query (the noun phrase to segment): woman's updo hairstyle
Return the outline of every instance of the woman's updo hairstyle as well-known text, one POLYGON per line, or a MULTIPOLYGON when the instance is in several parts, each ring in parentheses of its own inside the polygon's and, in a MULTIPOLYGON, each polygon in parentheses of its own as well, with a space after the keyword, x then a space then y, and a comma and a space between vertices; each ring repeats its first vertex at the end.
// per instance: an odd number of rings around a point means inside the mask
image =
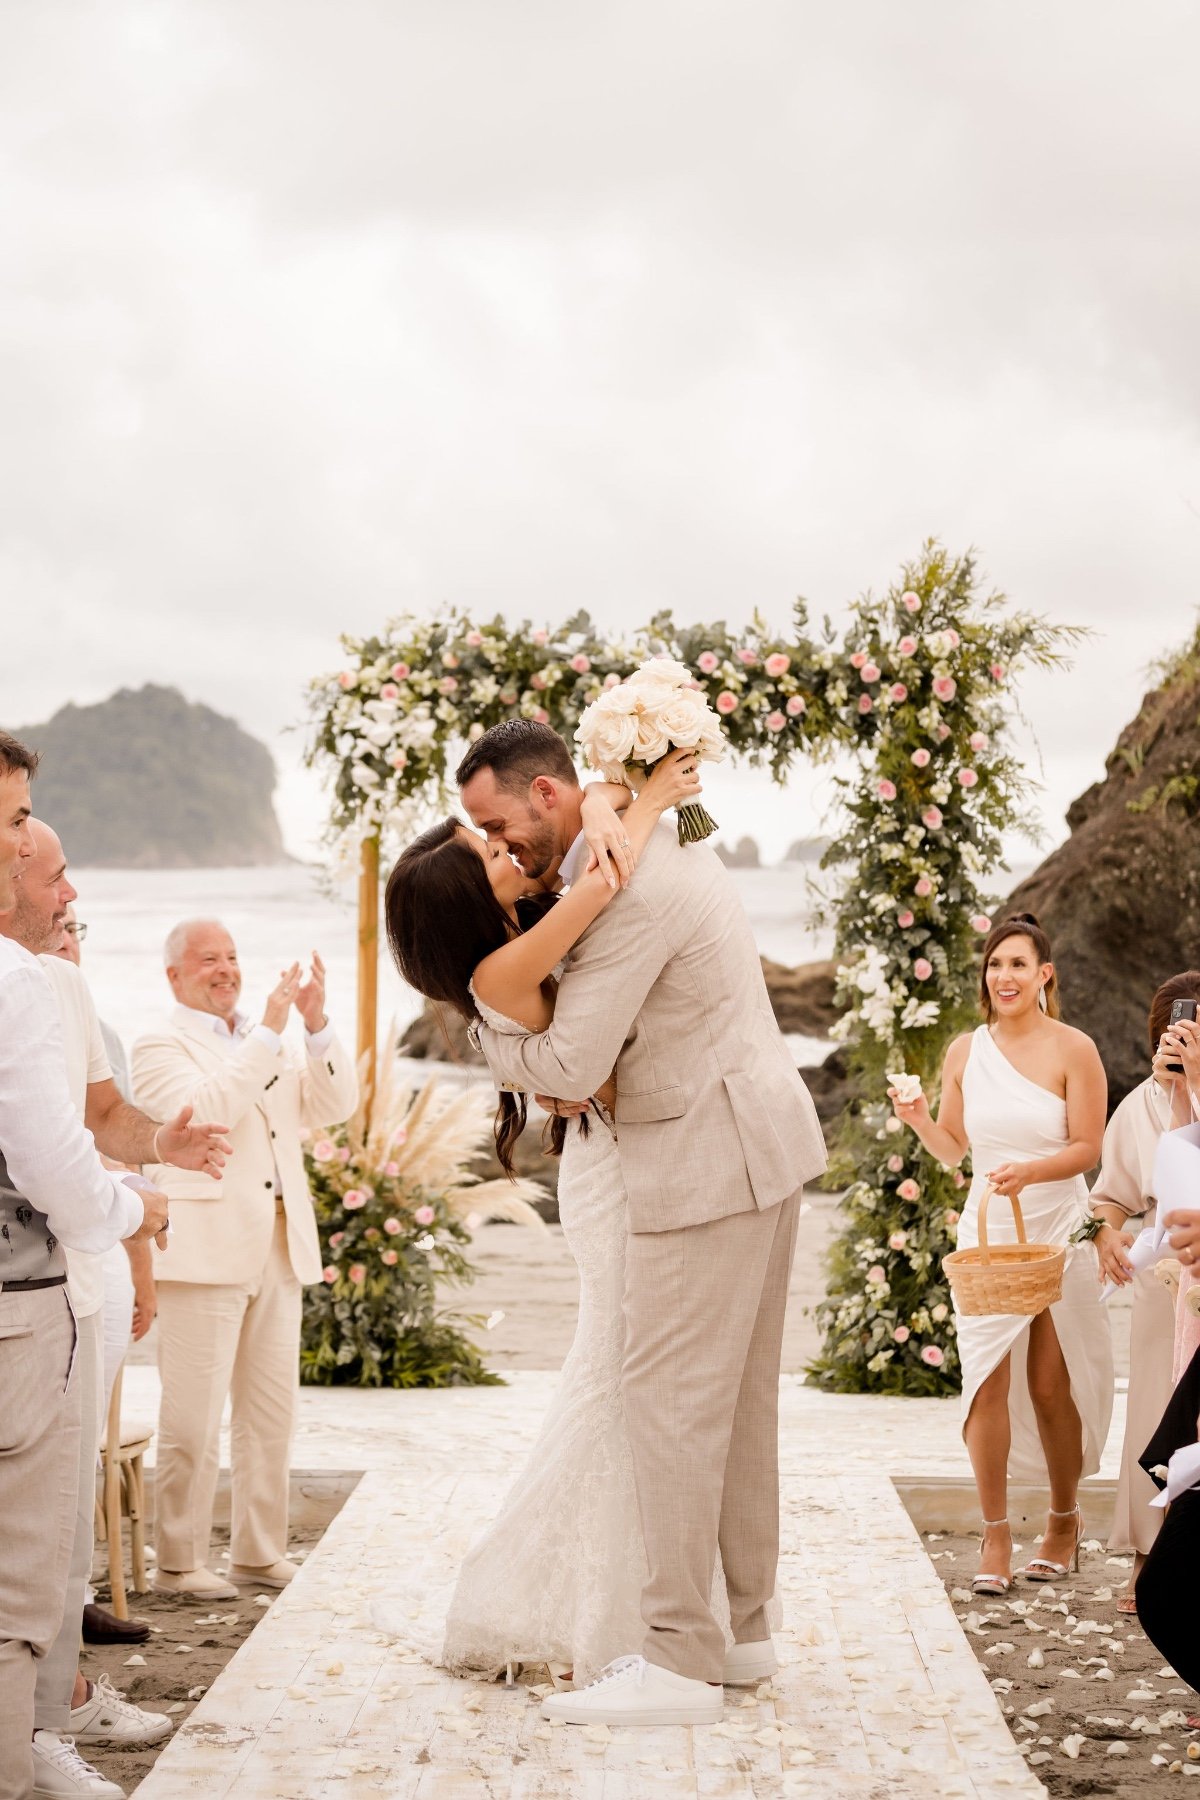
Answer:
POLYGON ((1160 1039, 1169 1026, 1171 1009, 1174 1001, 1178 999, 1191 999, 1200 1001, 1200 971, 1188 970, 1170 978, 1160 986, 1153 996, 1148 1017, 1148 1030, 1151 1058, 1157 1054, 1160 1039))
MULTIPOLYGON (((1012 937, 1023 936, 1031 941, 1038 964, 1053 963, 1050 940, 1037 918, 1031 913, 1020 913, 1008 916, 994 925, 986 938, 981 955, 979 1002, 981 1013, 988 1024, 993 1023, 996 1017, 987 985, 987 971, 992 956, 1000 945, 1012 937)), ((1047 1015, 1057 1020, 1061 1016, 1056 972, 1052 972, 1043 989, 1047 1015)))

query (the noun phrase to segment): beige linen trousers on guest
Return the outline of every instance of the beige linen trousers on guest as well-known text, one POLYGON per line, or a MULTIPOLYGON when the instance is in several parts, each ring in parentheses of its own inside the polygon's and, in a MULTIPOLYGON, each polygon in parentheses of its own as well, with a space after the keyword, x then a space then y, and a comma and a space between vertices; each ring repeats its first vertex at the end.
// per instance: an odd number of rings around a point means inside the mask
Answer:
POLYGON ((679 846, 673 823, 658 826, 632 881, 581 938, 560 983, 553 1024, 543 1034, 515 1038, 481 1027, 480 1042, 501 1087, 577 1099, 596 1093, 615 1068, 617 1141, 629 1207, 623 1386, 649 1574, 642 1602, 647 1660, 698 1680, 721 1681, 725 1640, 709 1606, 718 1551, 724 1564, 735 1641, 752 1642, 768 1636, 765 1610, 775 1587, 778 1552, 777 1378, 801 1187, 827 1163, 815 1110, 775 1022, 750 925, 727 870, 708 846, 679 846))

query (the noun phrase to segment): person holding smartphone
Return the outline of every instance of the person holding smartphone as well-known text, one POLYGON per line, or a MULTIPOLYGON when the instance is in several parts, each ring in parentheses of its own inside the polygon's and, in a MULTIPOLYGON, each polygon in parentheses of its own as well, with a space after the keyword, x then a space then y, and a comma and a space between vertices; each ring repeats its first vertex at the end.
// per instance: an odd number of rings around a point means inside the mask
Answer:
POLYGON ((1158 1489, 1138 1461, 1166 1406, 1172 1390, 1175 1329, 1175 1298, 1155 1267, 1133 1274, 1127 1256, 1138 1229, 1155 1225, 1154 1162, 1162 1134, 1192 1121, 1185 1080, 1172 1069, 1172 1015, 1200 1001, 1200 970, 1189 970, 1169 978, 1153 995, 1147 1024, 1153 1072, 1126 1096, 1114 1112, 1104 1135, 1101 1170, 1090 1196, 1090 1211, 1101 1224, 1094 1238, 1101 1281, 1132 1289, 1128 1391, 1125 1431, 1109 1549, 1134 1555, 1134 1571, 1117 1610, 1127 1614, 1135 1613, 1134 1586, 1162 1525, 1163 1513, 1151 1505, 1158 1489))

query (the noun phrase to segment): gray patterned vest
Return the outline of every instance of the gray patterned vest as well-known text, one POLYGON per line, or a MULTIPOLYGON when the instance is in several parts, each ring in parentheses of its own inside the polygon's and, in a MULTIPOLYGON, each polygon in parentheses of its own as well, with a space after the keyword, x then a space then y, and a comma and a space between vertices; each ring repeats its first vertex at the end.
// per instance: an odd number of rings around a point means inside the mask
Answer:
POLYGON ((53 1233, 46 1215, 38 1211, 11 1186, 4 1154, 0 1150, 0 1282, 35 1280, 63 1276, 67 1273, 65 1251, 53 1233))

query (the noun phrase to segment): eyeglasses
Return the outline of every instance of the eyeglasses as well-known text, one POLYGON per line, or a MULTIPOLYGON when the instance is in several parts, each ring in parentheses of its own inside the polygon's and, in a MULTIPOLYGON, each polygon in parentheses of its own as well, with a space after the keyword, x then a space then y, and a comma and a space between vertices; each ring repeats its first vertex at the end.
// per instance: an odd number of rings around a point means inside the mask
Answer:
POLYGON ((88 925, 84 922, 77 922, 73 923, 66 923, 64 929, 80 943, 85 941, 88 931, 88 925))

